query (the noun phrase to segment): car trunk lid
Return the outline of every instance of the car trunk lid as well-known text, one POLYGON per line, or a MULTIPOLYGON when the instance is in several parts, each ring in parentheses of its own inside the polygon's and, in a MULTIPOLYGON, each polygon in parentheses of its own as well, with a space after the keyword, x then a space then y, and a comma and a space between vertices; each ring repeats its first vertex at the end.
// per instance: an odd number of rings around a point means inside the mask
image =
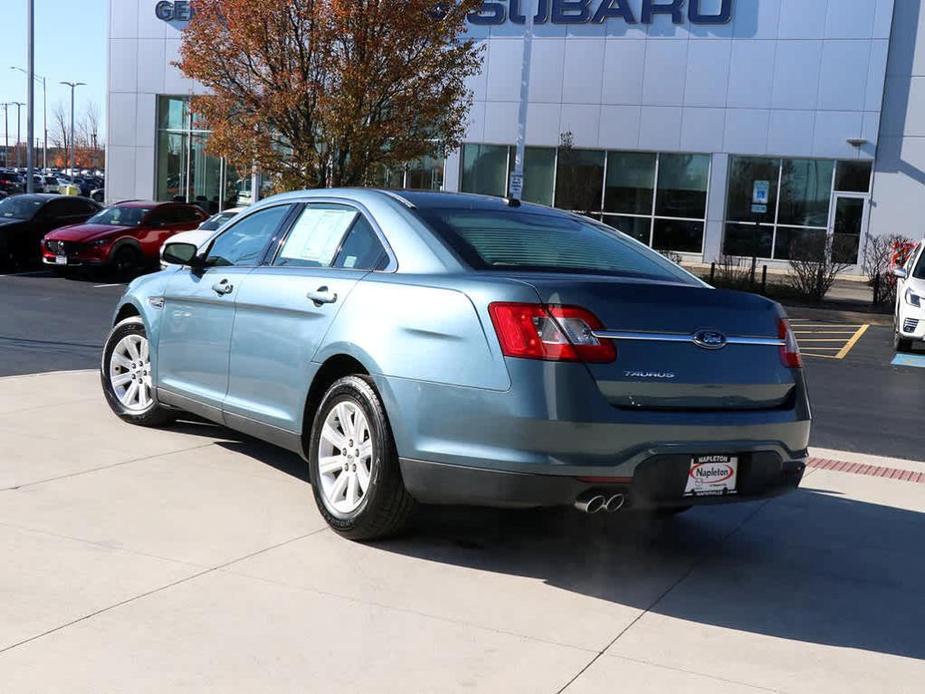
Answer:
POLYGON ((586 365, 602 393, 612 405, 623 408, 673 410, 750 410, 786 407, 796 386, 795 374, 781 362, 779 330, 780 314, 777 304, 756 295, 695 286, 580 276, 540 276, 521 277, 535 288, 544 304, 578 306, 593 312, 605 326, 600 335, 613 337, 618 356, 613 363, 586 365))

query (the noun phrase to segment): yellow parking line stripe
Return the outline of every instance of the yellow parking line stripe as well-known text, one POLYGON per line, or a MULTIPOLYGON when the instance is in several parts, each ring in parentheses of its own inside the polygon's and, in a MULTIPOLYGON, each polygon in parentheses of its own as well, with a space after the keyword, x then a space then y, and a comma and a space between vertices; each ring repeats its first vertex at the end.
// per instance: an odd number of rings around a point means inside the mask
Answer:
POLYGON ((832 359, 837 359, 837 357, 833 355, 817 354, 810 353, 806 352, 803 352, 803 356, 819 358, 832 359))
POLYGON ((835 356, 839 359, 844 359, 865 333, 866 333, 870 325, 863 325, 848 342, 838 355, 835 356))

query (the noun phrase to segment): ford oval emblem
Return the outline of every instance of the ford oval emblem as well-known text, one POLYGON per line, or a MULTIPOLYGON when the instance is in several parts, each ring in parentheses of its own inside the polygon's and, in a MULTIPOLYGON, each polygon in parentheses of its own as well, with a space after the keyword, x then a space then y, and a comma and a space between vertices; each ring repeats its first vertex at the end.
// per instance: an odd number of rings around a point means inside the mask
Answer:
POLYGON ((693 334, 692 339, 694 343, 699 347, 710 350, 716 350, 724 348, 727 344, 727 339, 725 335, 717 331, 709 330, 699 330, 693 334))

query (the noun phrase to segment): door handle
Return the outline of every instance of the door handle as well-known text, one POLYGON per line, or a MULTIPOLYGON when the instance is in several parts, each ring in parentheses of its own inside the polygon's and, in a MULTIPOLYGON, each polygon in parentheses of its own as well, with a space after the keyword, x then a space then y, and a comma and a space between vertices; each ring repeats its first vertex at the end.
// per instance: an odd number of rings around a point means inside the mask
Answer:
POLYGON ((317 308, 325 304, 329 304, 337 301, 337 293, 331 292, 327 286, 323 286, 314 291, 309 291, 306 296, 314 303, 317 308))
POLYGON ((225 295, 229 294, 234 291, 234 286, 229 283, 227 279, 224 279, 219 282, 212 285, 213 291, 220 295, 225 295))

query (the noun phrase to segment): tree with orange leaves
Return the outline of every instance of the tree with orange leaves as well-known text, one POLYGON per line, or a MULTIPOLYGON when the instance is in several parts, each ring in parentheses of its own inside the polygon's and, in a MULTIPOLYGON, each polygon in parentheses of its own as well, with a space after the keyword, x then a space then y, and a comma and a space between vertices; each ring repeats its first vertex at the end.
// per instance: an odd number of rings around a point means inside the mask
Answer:
POLYGON ((464 35, 466 15, 481 6, 481 0, 198 0, 193 18, 184 34, 178 68, 205 87, 209 95, 194 97, 192 107, 201 119, 197 126, 211 129, 209 149, 245 172, 254 164, 281 189, 370 184, 380 171, 434 153, 439 146, 451 149, 460 145, 472 96, 464 81, 480 70, 480 49, 464 35))

